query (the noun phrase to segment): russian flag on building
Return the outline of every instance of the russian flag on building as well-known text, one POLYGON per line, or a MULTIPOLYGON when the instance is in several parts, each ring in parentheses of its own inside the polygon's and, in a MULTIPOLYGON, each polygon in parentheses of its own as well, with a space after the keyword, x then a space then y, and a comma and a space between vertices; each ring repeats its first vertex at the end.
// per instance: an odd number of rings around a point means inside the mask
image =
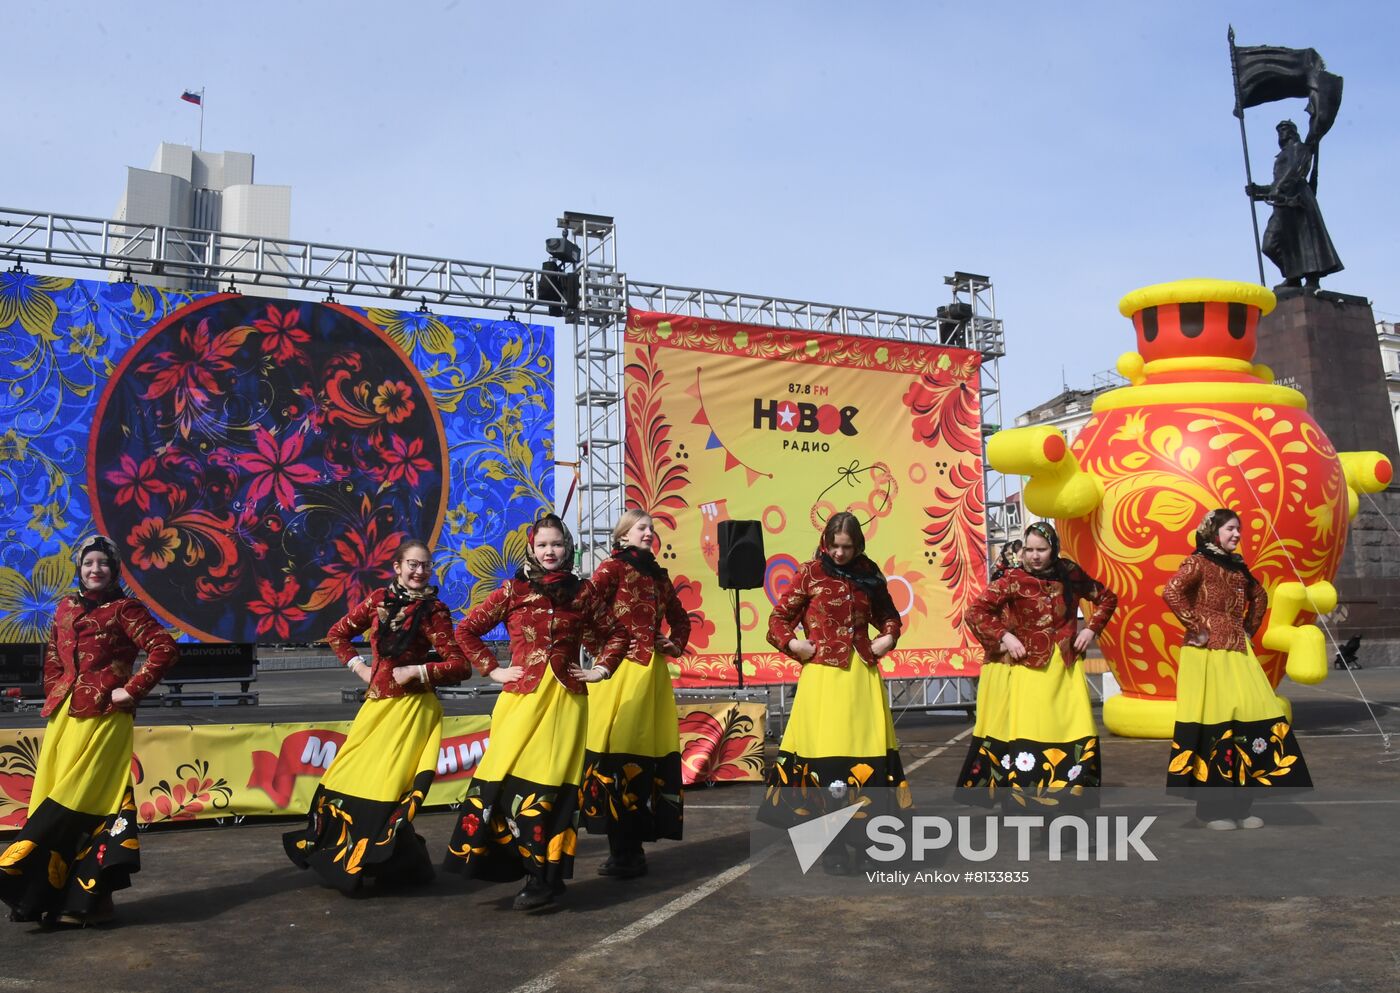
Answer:
POLYGON ((196 105, 202 105, 202 94, 187 90, 182 93, 181 99, 196 105))

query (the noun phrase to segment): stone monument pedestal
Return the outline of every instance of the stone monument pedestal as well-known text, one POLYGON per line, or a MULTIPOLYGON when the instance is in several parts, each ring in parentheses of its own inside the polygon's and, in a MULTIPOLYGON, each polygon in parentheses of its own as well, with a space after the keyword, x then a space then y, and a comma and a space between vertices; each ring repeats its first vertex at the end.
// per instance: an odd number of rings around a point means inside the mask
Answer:
MULTIPOLYGON (((1338 451, 1378 451, 1387 456, 1400 475, 1400 453, 1373 313, 1367 298, 1323 290, 1316 293, 1294 288, 1278 288, 1278 307, 1259 322, 1256 360, 1272 368, 1277 383, 1298 389, 1308 398, 1309 410, 1338 451)), ((1359 660, 1362 665, 1400 665, 1400 486, 1377 494, 1361 494, 1359 514, 1351 521, 1345 553, 1335 583, 1339 596, 1338 609, 1323 619, 1338 644, 1359 633, 1363 638, 1359 660)))

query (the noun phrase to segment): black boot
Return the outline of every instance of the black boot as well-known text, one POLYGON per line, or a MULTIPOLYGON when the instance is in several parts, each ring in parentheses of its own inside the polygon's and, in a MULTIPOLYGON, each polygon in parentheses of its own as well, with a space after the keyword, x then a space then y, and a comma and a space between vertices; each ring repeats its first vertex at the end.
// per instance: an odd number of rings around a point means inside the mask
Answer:
POLYGON ((532 876, 527 876, 525 884, 513 900, 512 908, 516 910, 533 910, 553 902, 556 895, 554 889, 542 880, 532 876))
POLYGON ((646 857, 640 844, 636 844, 618 863, 613 874, 621 878, 635 878, 646 874, 648 870, 646 857))

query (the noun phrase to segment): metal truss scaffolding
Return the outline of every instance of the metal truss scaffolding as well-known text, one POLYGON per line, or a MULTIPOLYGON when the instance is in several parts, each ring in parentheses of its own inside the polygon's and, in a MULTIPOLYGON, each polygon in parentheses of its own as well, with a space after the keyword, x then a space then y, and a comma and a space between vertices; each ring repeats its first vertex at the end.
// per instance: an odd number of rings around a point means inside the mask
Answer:
MULTIPOLYGON (((1005 354, 1002 324, 996 316, 993 288, 988 277, 958 272, 946 278, 953 302, 929 316, 629 280, 619 269, 613 218, 567 211, 556 222, 569 251, 555 270, 465 261, 409 253, 242 235, 0 207, 0 259, 18 265, 29 263, 109 271, 130 278, 147 275, 197 286, 317 292, 479 310, 562 316, 573 327, 580 479, 580 539, 585 549, 605 550, 611 526, 625 507, 623 338, 627 307, 799 330, 953 345, 977 350, 983 356, 981 398, 984 439, 1001 425, 999 359, 1005 354), (562 299, 540 291, 551 279, 563 283, 562 299)), ((1003 542, 1019 524, 1011 481, 985 467, 989 542, 1003 542)))
POLYGON ((151 275, 158 279, 202 281, 229 289, 269 288, 332 293, 391 300, 428 302, 470 309, 546 313, 550 306, 533 295, 543 274, 534 269, 377 250, 39 212, 0 207, 0 260, 96 269, 132 276, 151 275))
POLYGON ((625 423, 622 358, 627 306, 627 278, 616 269, 616 228, 612 218, 566 211, 558 221, 561 231, 574 238, 582 256, 577 264, 578 308, 567 315, 574 329, 577 434, 580 480, 579 530, 585 568, 590 569, 608 554, 611 530, 624 509, 625 488, 623 446, 625 423))

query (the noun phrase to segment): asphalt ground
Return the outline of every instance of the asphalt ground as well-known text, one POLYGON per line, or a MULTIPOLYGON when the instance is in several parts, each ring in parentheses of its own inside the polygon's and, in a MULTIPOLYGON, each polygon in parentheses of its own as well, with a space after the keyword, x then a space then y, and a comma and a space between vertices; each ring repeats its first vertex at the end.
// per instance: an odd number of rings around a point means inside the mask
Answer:
MULTIPOLYGON (((257 990, 592 991, 877 989, 891 991, 1184 991, 1188 990, 1387 991, 1400 989, 1400 863, 1376 864, 1368 896, 1199 895, 1163 897, 1144 892, 1054 897, 850 883, 777 893, 767 888, 749 850, 759 786, 725 786, 687 792, 686 840, 649 846, 650 874, 630 882, 596 876, 606 839, 582 835, 574 880, 558 906, 528 915, 509 909, 517 884, 486 884, 446 875, 419 889, 343 897, 287 863, 279 840, 289 821, 151 831, 143 835, 143 869, 117 898, 118 918, 98 928, 54 931, 0 921, 0 990, 257 990)), ((1370 669, 1333 675, 1319 687, 1286 686, 1303 750, 1315 784, 1400 790, 1400 742, 1391 750, 1383 733, 1400 733, 1400 669, 1370 669), (1372 703, 1379 726, 1358 701, 1358 688, 1372 703)), ((349 717, 355 707, 335 702, 343 673, 267 673, 259 681, 263 707, 141 712, 138 721, 287 720, 349 717)), ((965 717, 907 713, 897 725, 914 798, 944 793, 963 762, 970 723, 965 717)), ((1155 786, 1163 781, 1167 743, 1104 737, 1104 786, 1155 786)), ((1259 831, 1236 831, 1203 841, 1287 849, 1291 827, 1272 824, 1259 831)), ((416 824, 435 852, 444 850, 455 815, 442 811, 421 814, 416 824)), ((1400 828, 1399 806, 1378 808, 1389 821, 1368 821, 1368 833, 1400 828)), ((482 712, 490 698, 448 703, 448 712, 482 712)), ((3 715, 0 725, 35 722, 33 715, 3 715)), ((1339 835, 1330 843, 1346 848, 1359 839, 1339 835)))

